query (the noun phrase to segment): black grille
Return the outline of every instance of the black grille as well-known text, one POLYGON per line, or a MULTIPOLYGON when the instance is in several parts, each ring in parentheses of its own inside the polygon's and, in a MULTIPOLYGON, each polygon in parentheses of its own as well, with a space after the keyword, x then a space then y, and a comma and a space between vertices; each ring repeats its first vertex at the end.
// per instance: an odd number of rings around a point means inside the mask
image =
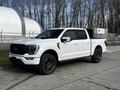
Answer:
POLYGON ((13 54, 17 54, 24 55, 26 52, 26 46, 21 44, 11 44, 10 47, 10 52, 13 54))

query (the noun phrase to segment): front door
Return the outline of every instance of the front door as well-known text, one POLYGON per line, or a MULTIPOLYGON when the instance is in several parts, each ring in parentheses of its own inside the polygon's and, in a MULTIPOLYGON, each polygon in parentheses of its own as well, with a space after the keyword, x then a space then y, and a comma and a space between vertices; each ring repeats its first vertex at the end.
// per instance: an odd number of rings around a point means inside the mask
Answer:
POLYGON ((77 54, 75 53, 78 51, 76 37, 75 30, 67 30, 63 35, 62 37, 70 37, 71 39, 71 41, 69 42, 64 42, 66 43, 62 42, 61 41, 60 46, 61 50, 60 48, 61 54, 61 58, 64 59, 68 59, 76 57, 77 54))

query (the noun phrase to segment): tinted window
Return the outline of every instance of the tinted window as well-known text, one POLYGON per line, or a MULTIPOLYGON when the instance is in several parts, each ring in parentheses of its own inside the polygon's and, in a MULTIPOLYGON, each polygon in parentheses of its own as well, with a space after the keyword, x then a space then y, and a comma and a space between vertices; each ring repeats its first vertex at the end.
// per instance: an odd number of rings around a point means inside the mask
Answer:
POLYGON ((87 31, 89 35, 89 36, 92 40, 94 37, 94 32, 93 31, 95 30, 91 29, 87 29, 87 31))
POLYGON ((79 39, 87 39, 87 36, 85 31, 83 30, 75 30, 76 32, 76 37, 77 41, 79 39))
POLYGON ((64 37, 70 37, 72 39, 70 40, 75 40, 76 38, 76 34, 75 30, 69 30, 65 32, 63 36, 64 37))
POLYGON ((34 38, 47 39, 54 38, 58 38, 58 36, 62 33, 63 29, 58 29, 56 30, 47 30, 43 32, 36 37, 34 38))

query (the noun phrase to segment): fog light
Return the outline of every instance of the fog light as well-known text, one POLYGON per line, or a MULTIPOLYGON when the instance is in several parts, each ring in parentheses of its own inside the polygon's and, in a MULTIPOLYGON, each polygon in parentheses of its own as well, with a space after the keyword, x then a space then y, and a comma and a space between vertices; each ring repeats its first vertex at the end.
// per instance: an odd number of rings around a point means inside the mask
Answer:
POLYGON ((33 60, 35 58, 31 57, 25 57, 26 60, 33 60))

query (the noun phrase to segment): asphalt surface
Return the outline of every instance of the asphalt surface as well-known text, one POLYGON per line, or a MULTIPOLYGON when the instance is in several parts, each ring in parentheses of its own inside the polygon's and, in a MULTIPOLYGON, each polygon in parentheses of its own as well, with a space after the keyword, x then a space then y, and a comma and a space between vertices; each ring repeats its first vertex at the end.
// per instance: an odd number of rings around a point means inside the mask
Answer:
POLYGON ((17 68, 13 66, 9 65, 4 67, 0 67, 0 90, 120 90, 120 47, 109 47, 108 49, 108 53, 104 54, 101 63, 97 64, 91 63, 89 58, 84 58, 77 60, 75 60, 68 62, 61 63, 57 68, 54 74, 50 75, 39 75, 35 74, 33 69, 31 68, 27 68, 25 71, 24 68, 17 68))

